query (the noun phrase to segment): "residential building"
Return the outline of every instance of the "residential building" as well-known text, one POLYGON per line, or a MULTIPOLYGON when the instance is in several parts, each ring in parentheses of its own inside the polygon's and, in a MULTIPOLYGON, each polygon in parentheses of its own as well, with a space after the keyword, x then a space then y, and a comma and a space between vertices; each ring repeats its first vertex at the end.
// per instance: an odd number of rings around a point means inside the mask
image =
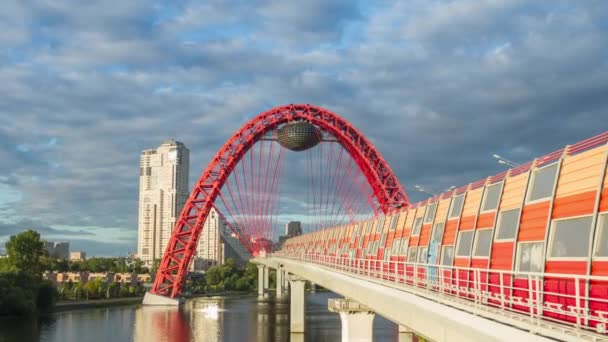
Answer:
POLYGON ((188 187, 189 171, 189 151, 183 143, 173 140, 166 140, 158 148, 142 151, 140 162, 138 244, 138 256, 147 266, 151 266, 154 260, 162 257, 169 240, 176 221, 189 195, 188 187))
POLYGON ((285 233, 287 237, 294 237, 302 234, 301 222, 299 221, 291 221, 286 224, 286 233, 285 233))
POLYGON ((207 270, 209 267, 223 264, 229 258, 233 258, 239 264, 244 264, 252 257, 226 222, 224 217, 213 207, 210 211, 199 238, 196 254, 191 265, 190 270, 197 272, 207 270))
POLYGON ((70 252, 70 261, 82 261, 86 260, 86 253, 83 251, 73 251, 75 252, 70 252))
POLYGON ((63 242, 45 241, 44 244, 45 249, 49 256, 50 257, 59 259, 63 259, 67 260, 70 256, 69 247, 69 242, 63 242))

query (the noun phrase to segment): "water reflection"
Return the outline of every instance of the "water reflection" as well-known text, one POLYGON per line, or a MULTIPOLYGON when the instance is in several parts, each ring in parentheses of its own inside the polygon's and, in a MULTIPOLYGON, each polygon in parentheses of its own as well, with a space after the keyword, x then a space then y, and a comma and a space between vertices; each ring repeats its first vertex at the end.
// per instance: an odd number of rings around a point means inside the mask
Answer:
MULTIPOLYGON (((327 299, 337 295, 326 293, 316 293, 307 296, 306 311, 306 334, 289 334, 289 304, 284 302, 264 301, 258 302, 256 296, 202 298, 190 300, 181 308, 163 307, 123 306, 60 312, 39 320, 33 319, 0 319, 0 342, 27 342, 32 341, 55 342, 78 341, 96 342, 109 341, 156 341, 171 342, 194 341, 242 341, 246 342, 291 341, 305 342, 341 341, 341 326, 339 315, 327 311, 327 299)), ((378 341, 398 341, 397 326, 378 316, 374 323, 374 338, 378 341)))
POLYGON ((288 305, 284 303, 277 303, 270 301, 257 302, 255 298, 250 297, 234 299, 228 299, 221 297, 195 299, 187 302, 182 308, 158 307, 142 307, 137 310, 135 316, 134 341, 165 341, 169 342, 190 341, 204 341, 208 342, 231 341, 256 341, 260 342, 273 341, 289 341, 289 326, 288 305))

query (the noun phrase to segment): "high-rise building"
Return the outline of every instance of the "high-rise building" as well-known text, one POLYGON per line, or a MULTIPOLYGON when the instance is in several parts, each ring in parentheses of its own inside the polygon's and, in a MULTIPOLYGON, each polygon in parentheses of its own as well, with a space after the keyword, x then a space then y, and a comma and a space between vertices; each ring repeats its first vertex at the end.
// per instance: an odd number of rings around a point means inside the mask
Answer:
POLYGON ((140 172, 138 238, 138 257, 148 265, 152 264, 154 260, 162 258, 165 249, 169 241, 176 221, 189 195, 188 187, 189 171, 189 151, 183 143, 173 140, 167 140, 156 149, 143 150, 140 160, 140 172))
POLYGON ((251 257, 251 255, 232 231, 225 222, 225 218, 220 215, 215 208, 211 208, 199 238, 196 254, 190 269, 193 271, 206 271, 210 266, 221 265, 229 258, 233 258, 239 264, 244 265, 251 257))
POLYGON ((220 232, 225 229, 225 225, 224 221, 217 212, 215 208, 211 208, 203 227, 202 231, 199 237, 198 244, 195 257, 191 267, 192 270, 197 271, 206 270, 208 267, 222 264, 224 261, 223 254, 224 256, 223 246, 221 240, 221 236, 220 232))
POLYGON ((45 249, 49 256, 54 258, 67 260, 70 255, 69 246, 69 242, 61 242, 45 241, 44 244, 45 249))
POLYGON ((302 234, 301 222, 299 221, 291 221, 286 224, 286 231, 285 233, 287 237, 294 237, 302 234))

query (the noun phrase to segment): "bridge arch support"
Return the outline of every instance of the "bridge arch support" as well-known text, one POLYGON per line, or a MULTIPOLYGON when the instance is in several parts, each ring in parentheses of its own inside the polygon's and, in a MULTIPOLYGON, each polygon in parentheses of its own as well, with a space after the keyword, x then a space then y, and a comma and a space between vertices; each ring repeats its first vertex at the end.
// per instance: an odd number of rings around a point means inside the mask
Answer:
MULTIPOLYGON (((329 110, 308 104, 292 104, 273 108, 258 115, 241 127, 220 149, 208 165, 195 185, 176 223, 158 270, 152 290, 153 294, 174 298, 181 294, 188 267, 194 254, 201 231, 208 214, 225 183, 239 161, 251 147, 267 133, 289 122, 306 121, 333 135, 353 159, 370 185, 379 210, 384 214, 409 205, 409 200, 399 181, 380 153, 363 134, 347 121, 329 110)), ((255 256, 264 246, 241 240, 255 256)))

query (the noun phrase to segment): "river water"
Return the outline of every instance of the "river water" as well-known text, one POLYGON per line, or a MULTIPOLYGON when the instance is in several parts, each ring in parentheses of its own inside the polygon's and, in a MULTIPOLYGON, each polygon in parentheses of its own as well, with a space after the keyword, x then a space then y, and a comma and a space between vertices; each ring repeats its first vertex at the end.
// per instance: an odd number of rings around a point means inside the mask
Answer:
MULTIPOLYGON (((306 295, 306 334, 289 334, 289 304, 270 301, 259 301, 253 296, 208 297, 189 300, 182 308, 144 307, 137 305, 77 310, 57 313, 37 319, 0 319, 0 342, 25 342, 34 341, 57 342, 88 341, 93 342, 110 341, 114 342, 127 341, 169 341, 173 342, 190 341, 199 341, 212 342, 218 341, 255 342, 278 341, 341 341, 341 324, 338 314, 329 312, 327 308, 327 299, 339 297, 333 293, 321 292, 306 295)), ((398 341, 398 326, 376 314, 374 322, 374 341, 398 341)))

